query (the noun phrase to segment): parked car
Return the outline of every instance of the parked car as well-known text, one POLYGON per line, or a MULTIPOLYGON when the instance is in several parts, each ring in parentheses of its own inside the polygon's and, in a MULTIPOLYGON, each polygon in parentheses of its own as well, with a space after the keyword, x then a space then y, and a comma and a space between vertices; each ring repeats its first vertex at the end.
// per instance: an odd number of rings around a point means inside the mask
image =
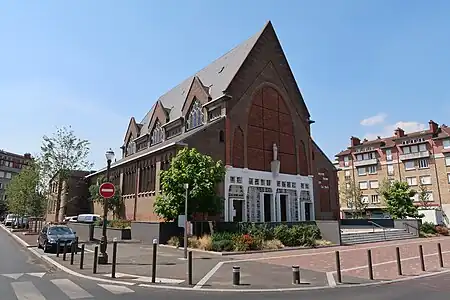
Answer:
POLYGON ((79 216, 78 214, 77 221, 79 223, 94 223, 97 221, 101 220, 101 219, 100 215, 94 214, 80 214, 79 216))
POLYGON ((67 247, 71 247, 72 243, 75 243, 76 239, 76 233, 69 227, 65 225, 48 225, 43 227, 37 240, 38 248, 42 248, 44 252, 55 251, 58 241, 59 242, 62 247, 67 241, 67 247))
POLYGON ((6 217, 5 221, 4 222, 5 226, 12 226, 14 221, 18 216, 14 214, 8 214, 6 217))

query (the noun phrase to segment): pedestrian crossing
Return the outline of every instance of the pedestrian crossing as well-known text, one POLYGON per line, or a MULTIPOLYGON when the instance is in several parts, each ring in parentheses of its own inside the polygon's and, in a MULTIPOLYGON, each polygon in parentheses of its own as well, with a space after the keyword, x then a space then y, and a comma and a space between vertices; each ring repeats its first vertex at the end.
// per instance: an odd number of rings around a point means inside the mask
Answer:
MULTIPOLYGON (((111 296, 116 295, 121 295, 135 293, 135 291, 127 286, 110 284, 96 283, 94 284, 90 283, 90 288, 83 287, 69 279, 65 278, 58 278, 60 279, 40 280, 40 282, 28 281, 14 281, 9 283, 17 300, 46 300, 55 298, 55 287, 61 292, 61 296, 57 298, 61 300, 90 299, 97 299, 95 296, 101 294, 98 299, 105 299, 105 293, 111 296), (47 285, 49 284, 54 286, 52 287, 47 285)), ((16 300, 14 299, 4 299, 0 296, 1 300, 16 300)), ((2 291, 3 292, 4 287, 0 284, 2 291)))

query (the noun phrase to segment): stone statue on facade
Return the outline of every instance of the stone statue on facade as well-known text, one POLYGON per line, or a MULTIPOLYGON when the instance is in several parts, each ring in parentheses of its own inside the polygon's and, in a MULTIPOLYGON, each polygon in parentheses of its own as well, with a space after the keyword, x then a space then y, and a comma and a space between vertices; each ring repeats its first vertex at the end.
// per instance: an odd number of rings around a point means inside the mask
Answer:
POLYGON ((278 159, 278 148, 276 144, 277 143, 273 143, 273 161, 279 160, 278 159))

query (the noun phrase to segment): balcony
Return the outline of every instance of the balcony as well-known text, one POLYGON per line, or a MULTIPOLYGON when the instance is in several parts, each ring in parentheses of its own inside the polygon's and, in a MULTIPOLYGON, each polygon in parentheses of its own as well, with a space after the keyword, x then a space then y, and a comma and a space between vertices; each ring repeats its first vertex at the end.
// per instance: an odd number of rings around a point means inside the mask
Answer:
POLYGON ((413 153, 405 154, 401 154, 399 157, 400 160, 403 161, 417 159, 424 158, 428 158, 430 157, 430 153, 427 149, 426 151, 422 151, 413 153))
POLYGON ((363 166, 374 165, 378 164, 378 160, 377 158, 373 158, 373 159, 362 160, 358 161, 354 161, 354 163, 355 167, 359 167, 363 166))

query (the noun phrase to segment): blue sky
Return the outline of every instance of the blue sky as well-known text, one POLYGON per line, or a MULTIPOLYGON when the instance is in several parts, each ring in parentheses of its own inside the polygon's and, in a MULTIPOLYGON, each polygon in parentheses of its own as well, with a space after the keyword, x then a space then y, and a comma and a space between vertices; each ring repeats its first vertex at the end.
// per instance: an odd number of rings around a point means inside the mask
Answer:
POLYGON ((313 137, 330 157, 347 146, 351 135, 361 136, 389 135, 398 124, 408 131, 423 128, 431 118, 439 123, 450 123, 450 33, 450 1, 381 0, 311 1, 218 0, 210 1, 191 0, 73 1, 44 1, 3 1, 0 5, 0 75, 1 149, 21 153, 38 153, 43 134, 52 134, 57 126, 71 125, 78 136, 91 141, 91 159, 98 169, 104 165, 104 151, 111 146, 118 155, 130 116, 141 119, 160 95, 261 29, 269 18, 273 23, 313 119, 313 137))

